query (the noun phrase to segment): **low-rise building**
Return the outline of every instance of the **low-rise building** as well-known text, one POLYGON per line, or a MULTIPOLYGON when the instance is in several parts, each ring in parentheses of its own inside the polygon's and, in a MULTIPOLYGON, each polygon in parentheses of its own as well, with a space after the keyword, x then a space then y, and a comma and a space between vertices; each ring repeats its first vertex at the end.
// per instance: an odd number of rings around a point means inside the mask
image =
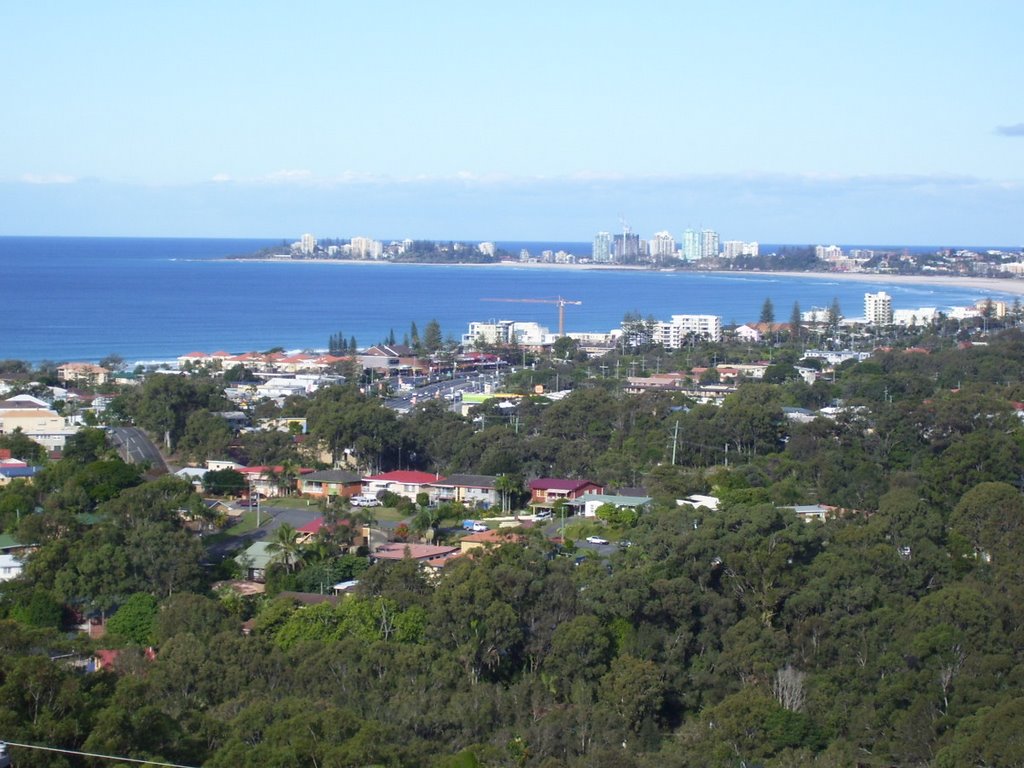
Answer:
POLYGON ((478 475, 456 474, 431 483, 429 492, 432 504, 451 503, 461 503, 466 505, 487 509, 499 502, 499 495, 496 489, 497 477, 489 475, 478 475))
POLYGON ((559 501, 569 501, 580 497, 587 493, 603 493, 604 487, 590 480, 559 478, 537 478, 529 483, 529 488, 531 495, 531 506, 537 509, 550 509, 559 501))
POLYGON ((433 484, 443 479, 439 475, 417 471, 393 471, 385 473, 362 478, 362 493, 370 495, 376 495, 381 492, 391 492, 415 502, 418 494, 424 492, 429 493, 433 484))
POLYGON ((67 363, 58 367, 57 372, 58 380, 65 383, 70 383, 79 385, 98 386, 105 384, 109 380, 110 371, 104 367, 90 363, 81 363, 67 363))
POLYGON ((593 493, 588 492, 566 504, 573 509, 575 514, 580 514, 585 517, 595 517, 599 508, 607 503, 621 509, 630 509, 640 512, 646 511, 652 502, 650 497, 627 496, 615 494, 593 493))
POLYGON ((362 479, 354 473, 344 470, 323 470, 310 473, 299 478, 298 487, 300 494, 324 498, 331 497, 349 497, 359 494, 362 490, 362 479))

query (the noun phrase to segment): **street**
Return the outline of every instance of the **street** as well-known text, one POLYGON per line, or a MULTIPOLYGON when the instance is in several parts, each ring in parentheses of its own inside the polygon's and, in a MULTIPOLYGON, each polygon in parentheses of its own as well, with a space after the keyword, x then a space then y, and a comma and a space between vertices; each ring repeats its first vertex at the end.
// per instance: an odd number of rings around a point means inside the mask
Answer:
POLYGON ((116 427, 109 430, 110 440, 119 453, 126 462, 136 464, 149 463, 153 469, 166 472, 168 469, 157 447, 141 429, 133 427, 116 427))

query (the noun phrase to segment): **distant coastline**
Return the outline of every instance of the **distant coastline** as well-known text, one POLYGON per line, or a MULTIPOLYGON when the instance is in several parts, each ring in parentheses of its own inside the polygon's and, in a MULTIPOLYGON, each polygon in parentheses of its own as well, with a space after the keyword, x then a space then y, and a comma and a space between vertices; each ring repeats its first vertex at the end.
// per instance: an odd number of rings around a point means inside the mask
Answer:
POLYGON ((661 269, 638 265, 606 264, 573 264, 538 262, 503 261, 479 263, 463 262, 414 262, 379 260, 337 259, 245 258, 228 258, 215 260, 245 263, 319 264, 344 265, 413 266, 558 270, 654 272, 678 272, 682 274, 756 277, 805 278, 876 284, 950 286, 995 293, 1024 295, 1024 280, 1013 278, 1004 279, 953 275, 898 275, 886 273, 854 272, 717 270, 661 269))
POLYGON ((720 271, 715 274, 745 274, 770 275, 791 278, 807 277, 817 279, 853 282, 867 282, 877 284, 889 283, 895 285, 922 285, 966 288, 999 293, 1024 295, 1024 280, 1013 278, 1004 279, 964 276, 928 275, 896 275, 884 273, 816 272, 736 272, 720 271))

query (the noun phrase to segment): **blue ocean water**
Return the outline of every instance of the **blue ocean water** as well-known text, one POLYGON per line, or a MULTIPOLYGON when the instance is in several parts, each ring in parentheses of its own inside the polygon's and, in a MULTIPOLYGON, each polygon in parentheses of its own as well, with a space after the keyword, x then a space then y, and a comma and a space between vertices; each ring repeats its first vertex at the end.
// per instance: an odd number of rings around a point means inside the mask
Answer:
MULTIPOLYGON (((325 348, 331 335, 340 332, 366 346, 386 338, 392 329, 399 341, 415 321, 421 331, 428 320, 437 319, 446 335, 461 338, 470 321, 496 319, 535 320, 557 329, 557 307, 543 304, 485 302, 484 298, 543 298, 561 296, 584 303, 566 308, 566 330, 607 331, 618 326, 624 314, 633 311, 663 319, 680 312, 721 314, 725 323, 756 320, 765 298, 772 298, 779 320, 787 319, 795 300, 804 309, 828 305, 835 296, 848 316, 861 315, 864 291, 887 290, 898 308, 963 305, 983 297, 977 291, 953 286, 905 286, 747 273, 721 274, 351 263, 347 264, 229 261, 224 257, 249 253, 280 240, 1 237, 0 242, 0 357, 39 361, 95 360, 114 352, 131 361, 172 359, 191 351, 325 348)), ((508 243, 509 250, 527 247, 533 254, 550 247, 589 256, 588 243, 508 243)))

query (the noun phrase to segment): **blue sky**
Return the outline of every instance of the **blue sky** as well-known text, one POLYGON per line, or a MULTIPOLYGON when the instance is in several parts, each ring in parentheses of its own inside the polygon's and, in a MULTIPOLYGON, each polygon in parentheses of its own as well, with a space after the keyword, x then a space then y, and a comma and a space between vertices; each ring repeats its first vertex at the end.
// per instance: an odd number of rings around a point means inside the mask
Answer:
POLYGON ((586 240, 598 229, 617 230, 621 217, 643 235, 695 226, 716 227, 725 238, 763 241, 1021 245, 1024 241, 1024 105, 1020 96, 1024 2, 654 2, 318 2, 42 2, 0 5, 0 48, 5 116, 0 125, 0 234, 223 236, 334 236, 586 240))

